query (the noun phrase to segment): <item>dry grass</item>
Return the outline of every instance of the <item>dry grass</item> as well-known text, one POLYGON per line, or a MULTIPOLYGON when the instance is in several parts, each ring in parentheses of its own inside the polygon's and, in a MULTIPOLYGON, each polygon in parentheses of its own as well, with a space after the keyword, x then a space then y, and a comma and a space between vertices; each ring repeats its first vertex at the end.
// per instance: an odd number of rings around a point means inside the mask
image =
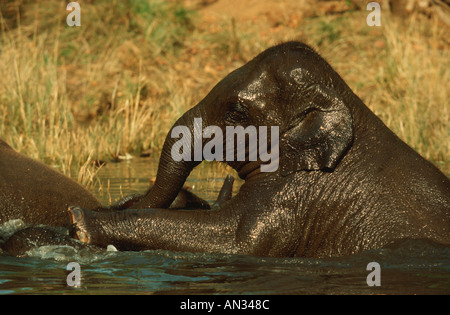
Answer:
MULTIPOLYGON (((44 1, 30 2, 20 11, 2 11, 0 42, 0 136, 20 152, 54 166, 61 171, 87 185, 95 183, 96 166, 92 161, 109 161, 127 153, 135 155, 150 148, 157 156, 169 127, 182 113, 197 103, 225 75, 271 45, 290 39, 305 40, 317 49, 337 70, 354 90, 376 114, 406 142, 445 172, 450 175, 449 81, 450 77, 448 31, 432 18, 417 16, 404 22, 383 15, 383 27, 371 28, 365 24, 366 12, 354 11, 336 15, 313 16, 289 14, 279 16, 277 20, 233 20, 229 18, 213 18, 185 8, 179 2, 133 0, 125 1, 79 1, 82 8, 82 27, 72 28, 65 25, 66 11, 60 1, 44 1)), ((226 170, 218 167, 219 176, 223 177, 226 170)))

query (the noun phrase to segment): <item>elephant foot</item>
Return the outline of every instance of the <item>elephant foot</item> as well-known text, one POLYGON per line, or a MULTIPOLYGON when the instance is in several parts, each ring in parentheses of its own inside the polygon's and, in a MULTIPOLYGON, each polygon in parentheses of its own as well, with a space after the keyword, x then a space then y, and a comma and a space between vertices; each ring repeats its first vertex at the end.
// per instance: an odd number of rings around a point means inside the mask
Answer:
POLYGON ((78 239, 79 240, 84 243, 90 244, 92 239, 90 234, 87 230, 87 226, 86 226, 84 210, 82 208, 74 206, 70 206, 68 210, 69 214, 72 224, 73 229, 71 233, 73 237, 78 239))

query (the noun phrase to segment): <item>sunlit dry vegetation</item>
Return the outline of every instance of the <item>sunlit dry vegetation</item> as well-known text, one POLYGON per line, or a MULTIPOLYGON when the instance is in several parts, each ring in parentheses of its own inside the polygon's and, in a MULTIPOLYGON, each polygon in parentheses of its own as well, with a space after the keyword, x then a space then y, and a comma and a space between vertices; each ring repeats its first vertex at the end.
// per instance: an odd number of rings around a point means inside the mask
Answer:
POLYGON ((66 23, 65 1, 20 1, 2 1, 0 40, 0 137, 21 153, 42 161, 85 184, 92 183, 100 161, 114 161, 126 154, 138 156, 146 150, 157 156, 170 127, 181 114, 201 100, 219 80, 266 48, 285 40, 302 40, 316 48, 344 78, 350 86, 385 123, 406 142, 445 172, 450 174, 450 90, 449 30, 434 18, 419 15, 398 19, 383 12, 382 27, 369 27, 366 23, 367 11, 353 10, 331 14, 307 14, 309 7, 302 10, 290 10, 276 16, 262 15, 235 17, 211 13, 202 6, 178 1, 146 0, 98 1, 79 1, 82 9, 82 27, 69 27, 66 23))

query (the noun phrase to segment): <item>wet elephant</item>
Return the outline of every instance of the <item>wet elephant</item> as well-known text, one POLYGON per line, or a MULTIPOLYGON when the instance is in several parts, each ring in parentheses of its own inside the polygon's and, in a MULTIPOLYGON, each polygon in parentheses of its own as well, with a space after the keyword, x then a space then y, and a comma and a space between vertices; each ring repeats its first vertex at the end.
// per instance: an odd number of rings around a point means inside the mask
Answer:
MULTIPOLYGON (((68 227, 71 223, 67 215, 67 210, 70 205, 77 205, 88 209, 100 211, 109 211, 126 209, 141 199, 143 195, 131 195, 125 197, 108 207, 103 207, 100 203, 89 191, 73 180, 63 175, 40 162, 27 157, 16 152, 4 141, 0 140, 0 225, 9 220, 20 219, 29 224, 43 224, 51 226, 68 227)), ((187 189, 183 188, 177 192, 176 198, 170 203, 170 208, 183 209, 196 208, 209 209, 211 205, 187 189)))
POLYGON ((101 245, 112 244, 121 249, 162 249, 198 252, 215 252, 272 256, 308 256, 321 257, 345 255, 384 246, 398 239, 423 238, 450 245, 450 182, 448 178, 396 136, 352 91, 344 81, 323 58, 307 45, 297 42, 288 42, 268 49, 242 67, 232 72, 216 85, 204 99, 180 118, 169 132, 162 151, 155 184, 139 202, 133 205, 134 210, 106 213, 87 211, 80 207, 71 209, 70 216, 76 225, 78 238, 86 243, 101 245), (195 159, 195 150, 207 148, 206 153, 227 152, 223 161, 234 168, 245 182, 241 187, 239 193, 213 210, 173 211, 164 209, 171 203, 193 168, 202 161, 195 159), (265 137, 268 143, 258 142, 258 148, 269 148, 265 153, 280 151, 269 164, 265 154, 250 160, 250 154, 257 149, 249 140, 241 150, 236 146, 231 153, 222 140, 212 144, 213 129, 216 134, 238 126, 255 128, 262 132, 261 126, 278 127, 265 137), (180 132, 184 127, 191 131, 191 139, 185 138, 182 144, 190 143, 191 148, 179 146, 180 132), (245 160, 237 157, 245 151, 245 160), (182 151, 185 155, 181 160, 178 155, 182 151))
MULTIPOLYGON (((104 250, 99 247, 86 245, 68 236, 71 225, 67 212, 69 206, 81 204, 85 207, 99 211, 115 211, 127 208, 142 197, 137 195, 126 196, 109 207, 103 207, 93 195, 79 184, 38 161, 31 159, 16 152, 8 145, 0 139, 0 226, 8 221, 19 219, 26 225, 6 239, 0 241, 0 248, 6 253, 16 256, 25 256, 27 252, 37 247, 51 245, 64 246, 71 246, 77 250, 84 249, 95 251, 104 250)), ((196 208, 209 209, 210 205, 205 201, 186 189, 181 189, 169 208, 176 209, 191 209, 196 208)))
MULTIPOLYGON (((97 246, 83 243, 69 236, 72 230, 62 227, 55 227, 40 225, 30 225, 19 224, 17 231, 8 236, 3 240, 0 234, 0 250, 13 256, 22 257, 29 255, 33 249, 43 246, 69 246, 78 251, 83 250, 96 253, 103 252, 104 248, 97 246)), ((169 209, 178 210, 203 209, 211 209, 211 206, 204 200, 194 194, 187 189, 183 188, 172 203, 169 209)), ((113 211, 124 210, 141 199, 142 195, 130 195, 121 199, 108 208, 98 209, 95 211, 113 211)), ((228 176, 225 180, 218 197, 216 201, 212 206, 213 209, 219 206, 231 198, 232 189, 234 178, 228 176)))
POLYGON ((61 226, 68 227, 71 223, 67 216, 67 210, 70 205, 81 205, 89 209, 95 209, 101 207, 100 203, 89 191, 73 180, 47 166, 42 163, 18 153, 2 140, 0 140, 0 225, 12 219, 20 219, 29 224, 43 224, 51 226, 61 226))

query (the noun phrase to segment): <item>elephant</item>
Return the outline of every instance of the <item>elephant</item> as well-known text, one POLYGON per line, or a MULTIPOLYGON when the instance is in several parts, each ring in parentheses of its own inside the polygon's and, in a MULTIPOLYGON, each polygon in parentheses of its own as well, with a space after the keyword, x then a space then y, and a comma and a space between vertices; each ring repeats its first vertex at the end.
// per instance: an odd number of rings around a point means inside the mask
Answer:
MULTIPOLYGON (((4 240, 0 239, 0 252, 4 252, 16 257, 25 257, 35 248, 43 246, 69 246, 78 251, 82 250, 93 253, 100 253, 104 252, 104 248, 97 246, 83 243, 71 237, 69 233, 73 233, 72 229, 63 227, 57 227, 42 225, 33 225, 20 228, 15 232, 4 240)), ((181 189, 179 193, 169 208, 174 210, 179 209, 185 210, 196 209, 209 209, 220 206, 224 202, 231 198, 232 189, 234 178, 229 175, 225 180, 218 197, 211 207, 207 202, 185 188, 181 189)), ((109 207, 97 209, 96 211, 116 211, 123 210, 130 207, 141 199, 142 195, 136 194, 124 197, 109 207)), ((70 209, 75 206, 69 206, 70 209)))
POLYGON ((366 250, 383 247, 402 239, 426 239, 446 245, 450 245, 450 180, 436 167, 422 157, 396 135, 371 111, 338 74, 312 47, 300 42, 290 41, 269 48, 241 67, 233 71, 223 79, 197 104, 179 118, 168 133, 162 149, 155 184, 141 199, 126 210, 103 213, 80 207, 72 207, 68 213, 76 229, 76 237, 83 242, 100 246, 111 244, 122 250, 145 250, 160 249, 178 251, 236 254, 275 257, 334 257, 354 254, 366 250), (167 209, 194 167, 207 157, 195 158, 195 151, 207 148, 210 155, 219 156, 216 160, 230 165, 244 182, 235 196, 226 195, 216 207, 186 211, 175 211, 167 209), (241 146, 236 145, 229 151, 223 140, 212 138, 213 134, 240 126, 248 131, 247 127, 271 127, 270 137, 260 138, 258 146, 275 153, 269 166, 266 156, 261 154, 255 159, 249 158, 256 147, 250 140, 241 146), (181 154, 180 138, 183 128, 190 130, 195 140, 182 139, 184 146, 181 154), (220 158, 218 151, 227 152, 227 158, 220 158), (238 159, 244 151, 246 157, 238 159))
MULTIPOLYGON (((130 195, 123 198, 108 207, 103 207, 99 201, 86 189, 73 180, 61 174, 42 163, 27 157, 18 153, 2 140, 0 140, 0 225, 10 220, 19 219, 24 222, 25 227, 17 231, 11 236, 5 240, 0 240, 0 248, 11 255, 22 256, 32 248, 45 245, 65 245, 80 249, 85 244, 79 243, 66 235, 71 227, 71 222, 67 213, 70 206, 79 205, 98 211, 119 211, 127 208, 142 198, 142 195, 130 195)), ((179 192, 175 199, 169 207, 173 209, 210 209, 210 205, 205 201, 183 187, 179 192)), ((83 247, 92 248, 88 246, 83 247)))
POLYGON ((4 141, 0 139, 0 225, 12 219, 20 219, 28 224, 44 224, 50 226, 59 226, 68 227, 72 224, 67 216, 67 210, 70 205, 81 205, 90 209, 96 209, 101 207, 100 203, 90 192, 75 181, 69 178, 40 162, 20 154, 14 150, 4 141))

